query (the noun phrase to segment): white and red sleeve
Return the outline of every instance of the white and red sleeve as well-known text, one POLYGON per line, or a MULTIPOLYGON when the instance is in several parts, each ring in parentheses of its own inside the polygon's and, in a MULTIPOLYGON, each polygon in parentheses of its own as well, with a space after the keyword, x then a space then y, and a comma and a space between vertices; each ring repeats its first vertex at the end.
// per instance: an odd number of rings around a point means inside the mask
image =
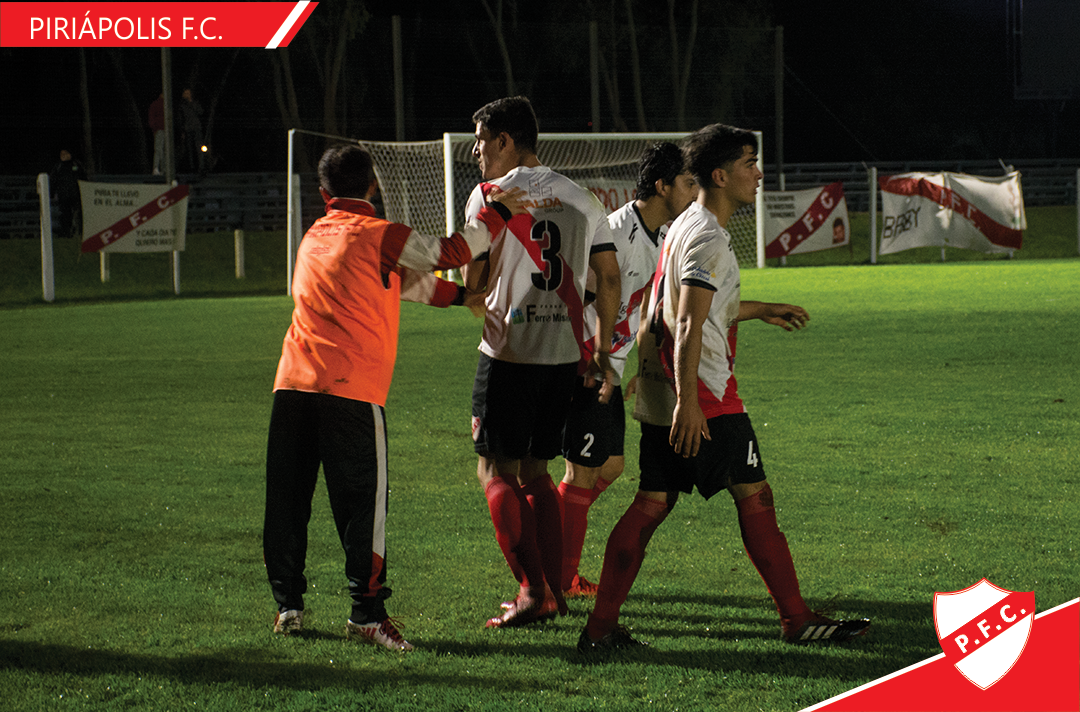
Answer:
POLYGON ((448 307, 453 304, 459 293, 459 288, 456 283, 438 278, 429 272, 423 272, 406 268, 398 269, 401 279, 401 300, 420 303, 438 307, 448 307))
POLYGON ((403 229, 389 230, 384 238, 383 253, 384 264, 388 263, 421 271, 444 270, 460 267, 486 251, 492 242, 506 226, 506 221, 499 209, 490 204, 480 210, 476 217, 468 221, 463 229, 447 237, 440 237, 424 235, 402 225, 403 229))

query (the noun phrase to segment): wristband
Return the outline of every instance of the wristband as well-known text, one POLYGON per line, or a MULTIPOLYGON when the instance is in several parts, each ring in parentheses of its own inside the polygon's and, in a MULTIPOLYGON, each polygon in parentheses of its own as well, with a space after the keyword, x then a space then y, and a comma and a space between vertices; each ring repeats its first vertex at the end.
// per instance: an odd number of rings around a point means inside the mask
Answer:
POLYGON ((487 205, 495 209, 504 222, 509 222, 513 215, 508 207, 497 201, 492 200, 487 202, 487 205))

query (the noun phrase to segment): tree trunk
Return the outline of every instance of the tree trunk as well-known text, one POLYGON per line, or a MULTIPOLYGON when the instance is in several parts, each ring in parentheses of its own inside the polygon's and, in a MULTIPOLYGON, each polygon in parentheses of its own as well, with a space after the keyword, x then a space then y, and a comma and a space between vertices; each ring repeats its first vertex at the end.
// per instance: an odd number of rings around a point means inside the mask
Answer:
MULTIPOLYGON (((270 51, 271 61, 274 67, 273 76, 274 81, 275 97, 283 123, 284 129, 303 129, 298 106, 288 53, 288 47, 270 51)), ((312 168, 305 142, 299 139, 295 146, 295 154, 296 164, 293 168, 298 172, 311 172, 312 168)))
POLYGON ((224 90, 229 76, 241 49, 235 47, 222 71, 220 79, 210 99, 207 115, 206 125, 204 129, 204 140, 210 151, 208 170, 212 170, 214 164, 223 157, 217 152, 213 137, 213 131, 217 105, 224 90))
POLYGON ((634 88, 634 96, 638 122, 638 130, 646 133, 648 129, 643 100, 640 59, 637 43, 636 29, 633 12, 633 0, 625 0, 625 5, 629 30, 629 35, 631 51, 632 72, 634 88))
POLYGON ((513 96, 517 94, 513 73, 513 68, 503 28, 503 7, 502 0, 496 0, 496 7, 493 11, 489 0, 480 0, 487 13, 495 34, 495 38, 502 58, 506 80, 506 96, 513 96))
POLYGON ((106 52, 114 69, 114 76, 117 88, 123 97, 122 103, 128 116, 128 122, 132 128, 132 139, 129 143, 133 153, 132 158, 134 166, 128 165, 124 167, 125 171, 134 169, 141 172, 150 173, 150 166, 147 148, 148 125, 147 120, 147 108, 140 107, 134 96, 123 65, 120 50, 116 48, 107 48, 106 52))
POLYGON ((83 131, 83 157, 88 175, 93 176, 97 170, 93 150, 91 116, 90 107, 86 50, 82 48, 78 48, 80 79, 80 97, 83 113, 82 127, 83 131))
POLYGON ((686 119, 686 110, 687 96, 693 53, 698 25, 698 0, 693 0, 691 6, 691 21, 690 28, 686 35, 686 47, 681 59, 679 52, 679 40, 680 34, 676 25, 674 12, 675 6, 675 0, 668 0, 668 13, 671 55, 671 68, 672 84, 674 95, 674 105, 678 130, 683 131, 687 130, 686 119))
POLYGON ((328 43, 326 49, 326 77, 324 89, 324 131, 329 134, 342 136, 341 124, 338 113, 337 100, 347 45, 347 40, 352 22, 352 8, 351 4, 345 9, 345 15, 338 25, 336 41, 333 45, 328 43))
POLYGON ((610 64, 606 57, 602 47, 599 56, 601 77, 603 77, 605 89, 609 102, 613 121, 616 131, 623 132, 628 132, 629 128, 621 114, 621 107, 618 77, 618 63, 617 30, 612 15, 609 19, 610 33, 610 64))

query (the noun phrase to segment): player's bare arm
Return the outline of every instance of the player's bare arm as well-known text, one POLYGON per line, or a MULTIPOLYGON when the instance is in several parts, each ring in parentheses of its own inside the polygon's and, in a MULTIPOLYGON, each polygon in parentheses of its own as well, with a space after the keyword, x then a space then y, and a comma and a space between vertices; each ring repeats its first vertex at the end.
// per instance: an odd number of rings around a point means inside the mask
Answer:
MULTIPOLYGON (((649 299, 647 294, 640 307, 640 315, 639 328, 635 338, 635 342, 637 346, 638 362, 638 374, 641 370, 641 346, 644 335, 648 330, 647 326, 649 322, 649 299)), ((636 372, 631 378, 624 390, 624 401, 628 401, 637 391, 638 376, 636 372)))
POLYGON ((621 297, 621 278, 615 251, 605 251, 591 254, 588 267, 597 275, 595 306, 597 314, 597 322, 596 348, 594 356, 595 374, 604 378, 600 389, 599 400, 603 404, 609 401, 615 386, 616 373, 610 362, 610 350, 621 297))
POLYGON ((788 331, 803 329, 811 318, 804 308, 795 305, 779 303, 766 303, 754 301, 741 301, 738 319, 740 321, 759 319, 767 323, 778 326, 788 331))
POLYGON ((680 289, 679 303, 675 333, 674 355, 675 381, 677 399, 669 442, 682 457, 692 457, 697 455, 702 437, 711 440, 707 422, 698 400, 698 371, 700 363, 703 326, 709 314, 714 292, 707 288, 683 284, 680 289))

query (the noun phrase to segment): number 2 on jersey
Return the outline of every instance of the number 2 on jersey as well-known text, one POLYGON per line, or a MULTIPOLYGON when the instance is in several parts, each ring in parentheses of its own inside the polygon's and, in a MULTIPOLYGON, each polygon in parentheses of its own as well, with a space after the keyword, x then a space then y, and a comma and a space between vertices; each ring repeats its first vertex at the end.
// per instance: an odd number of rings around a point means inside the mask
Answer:
POLYGON ((583 439, 585 443, 584 447, 581 449, 580 454, 583 457, 592 457, 591 448, 595 441, 595 435, 592 433, 586 433, 583 439))
POLYGON ((530 234, 531 241, 538 242, 541 250, 542 272, 533 272, 531 276, 534 286, 545 291, 554 291, 560 287, 563 277, 563 263, 559 253, 561 248, 561 234, 557 224, 548 220, 542 220, 533 225, 530 234))

